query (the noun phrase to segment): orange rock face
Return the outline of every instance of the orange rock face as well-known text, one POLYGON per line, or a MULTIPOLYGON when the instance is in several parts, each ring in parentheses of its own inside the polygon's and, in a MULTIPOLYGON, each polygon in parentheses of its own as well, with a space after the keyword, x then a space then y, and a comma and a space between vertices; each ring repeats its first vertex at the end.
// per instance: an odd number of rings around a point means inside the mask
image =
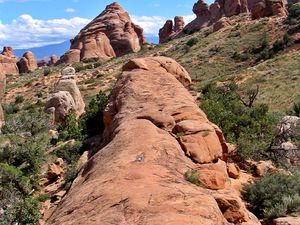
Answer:
POLYGON ((25 53, 18 63, 18 65, 20 73, 24 73, 31 72, 37 69, 38 67, 34 54, 31 52, 29 51, 25 53))
POLYGON ((253 19, 258 19, 262 17, 277 16, 287 16, 287 9, 286 11, 287 4, 287 0, 278 0, 274 1, 270 0, 216 0, 213 4, 209 5, 202 0, 198 0, 194 5, 193 10, 197 17, 197 18, 187 25, 184 29, 186 33, 198 30, 211 25, 218 21, 223 17, 230 17, 232 16, 251 12, 253 19))
POLYGON ((258 19, 263 17, 274 16, 280 16, 278 17, 287 16, 288 14, 288 12, 286 8, 286 1, 284 0, 274 0, 276 1, 270 0, 258 0, 256 1, 255 1, 251 11, 252 18, 254 19, 258 19))
POLYGON ((56 64, 58 60, 56 55, 54 53, 53 56, 52 54, 48 63, 49 66, 54 65, 56 64))
POLYGON ((11 47, 4 47, 2 52, 0 55, 0 74, 12 74, 14 75, 19 74, 19 71, 17 66, 18 58, 19 57, 15 56, 11 47))
POLYGON ((133 24, 127 12, 117 3, 109 4, 104 11, 90 23, 80 31, 80 32, 71 42, 71 49, 63 55, 60 60, 61 63, 69 63, 78 62, 81 60, 91 58, 99 58, 105 60, 118 56, 122 56, 128 53, 139 51, 142 44, 144 44, 146 40, 143 34, 143 29, 137 25, 133 24))
POLYGON ((185 23, 184 22, 184 18, 181 16, 177 16, 173 19, 175 23, 173 27, 173 21, 171 20, 167 20, 163 27, 159 30, 159 42, 162 43, 181 34, 182 30, 183 31, 185 23))
MULTIPOLYGON (((235 209, 231 209, 230 204, 236 204, 229 199, 221 209, 217 199, 221 198, 213 195, 218 192, 199 187, 185 180, 184 175, 190 168, 196 168, 200 165, 192 161, 185 153, 181 146, 179 137, 203 132, 203 127, 209 127, 211 133, 217 133, 204 114, 198 107, 193 98, 184 86, 188 86, 190 79, 186 70, 173 60, 165 57, 135 59, 124 66, 124 70, 113 90, 111 98, 105 113, 106 130, 104 134, 105 146, 92 157, 74 182, 69 192, 63 199, 46 224, 50 225, 84 225, 110 225, 114 224, 123 225, 181 225, 185 224, 204 225, 230 225, 229 220, 242 222, 249 221, 251 225, 260 224, 250 218, 247 211, 237 195, 230 197, 239 201, 235 209), (180 124, 177 129, 181 129, 181 134, 177 134, 175 127, 180 124), (245 211, 237 215, 236 211, 241 208, 245 211)), ((214 139, 214 145, 219 147, 220 152, 227 150, 222 148, 222 141, 217 134, 210 139, 214 139)), ((226 165, 223 161, 220 171, 226 173, 226 165)), ((202 145, 209 147, 211 143, 203 141, 202 145)))

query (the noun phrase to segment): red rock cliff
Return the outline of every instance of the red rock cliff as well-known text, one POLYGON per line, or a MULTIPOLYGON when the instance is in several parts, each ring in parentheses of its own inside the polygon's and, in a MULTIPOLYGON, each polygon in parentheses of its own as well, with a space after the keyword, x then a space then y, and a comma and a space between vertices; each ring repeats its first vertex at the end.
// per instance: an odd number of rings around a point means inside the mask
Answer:
POLYGON ((141 46, 145 41, 142 28, 132 23, 128 13, 117 3, 109 4, 104 11, 84 28, 80 32, 71 42, 71 49, 63 55, 60 60, 61 63, 67 63, 78 62, 83 59, 90 58, 98 58, 106 60, 116 56, 122 56, 128 53, 140 51, 141 46))

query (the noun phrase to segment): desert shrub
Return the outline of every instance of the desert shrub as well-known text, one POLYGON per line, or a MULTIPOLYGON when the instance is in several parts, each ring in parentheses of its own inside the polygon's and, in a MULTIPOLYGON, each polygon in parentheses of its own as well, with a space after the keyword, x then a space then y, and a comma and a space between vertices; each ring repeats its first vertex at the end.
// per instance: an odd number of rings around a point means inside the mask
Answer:
POLYGON ((105 108, 108 103, 108 97, 104 92, 100 91, 100 93, 94 98, 91 101, 86 109, 86 113, 80 118, 80 123, 82 128, 83 134, 88 136, 89 137, 95 136, 96 135, 102 133, 104 129, 103 116, 103 112, 105 108))
POLYGON ((64 119, 64 123, 60 124, 57 129, 59 133, 59 140, 61 141, 65 141, 73 139, 78 140, 83 140, 84 138, 84 136, 82 134, 82 130, 78 123, 76 114, 74 110, 70 110, 70 112, 66 115, 64 119))
POLYGON ((273 51, 276 53, 283 50, 285 46, 284 40, 276 40, 274 44, 273 45, 273 51))
POLYGON ((77 142, 64 145, 55 151, 55 155, 60 158, 63 158, 66 163, 70 164, 74 163, 78 161, 82 153, 82 143, 79 141, 77 141, 77 142))
POLYGON ((198 43, 198 39, 194 37, 194 38, 189 39, 186 44, 187 46, 191 47, 198 43))
POLYGON ((81 61, 84 63, 91 63, 96 62, 100 59, 97 57, 94 57, 90 58, 85 58, 81 61))
POLYGON ((26 111, 22 111, 21 113, 15 114, 9 114, 7 115, 5 124, 2 129, 3 134, 16 134, 21 133, 28 132, 32 135, 34 135, 41 132, 49 130, 51 126, 50 117, 39 108, 33 108, 26 111))
POLYGON ((290 113, 289 114, 291 115, 300 117, 300 101, 296 103, 295 102, 292 109, 290 113))
MULTIPOLYGON (((250 158, 255 159, 261 159, 267 157, 267 151, 272 141, 274 129, 276 125, 276 121, 273 115, 268 112, 268 106, 264 104, 254 104, 255 98, 248 102, 242 99, 240 94, 238 94, 236 83, 230 83, 226 85, 218 87, 214 84, 210 84, 203 88, 202 92, 203 94, 201 101, 201 107, 211 121, 218 125, 222 130, 227 141, 233 143, 237 144, 238 150, 238 154, 242 160, 250 158)), ((250 94, 254 92, 248 91, 250 100, 250 94)))
POLYGON ((101 61, 94 63, 94 68, 97 68, 103 65, 103 62, 101 61))
POLYGON ((18 168, 25 174, 23 175, 28 175, 28 176, 37 174, 40 170, 41 166, 45 159, 45 150, 48 148, 49 140, 46 134, 43 135, 39 135, 26 138, 22 138, 18 136, 10 137, 11 141, 13 141, 13 144, 5 146, 0 152, 0 162, 9 164, 18 168))
POLYGON ((300 19, 300 3, 296 3, 294 4, 289 4, 288 10, 289 14, 289 18, 292 18, 298 20, 300 19))
POLYGON ((199 175, 199 171, 197 170, 188 170, 184 175, 185 180, 198 186, 202 186, 202 183, 201 183, 198 178, 199 175))
POLYGON ((293 176, 279 173, 268 175, 258 180, 251 184, 247 185, 244 189, 243 194, 243 198, 249 203, 249 207, 252 212, 256 215, 262 218, 274 218, 284 216, 300 210, 300 175, 298 174, 293 176))
POLYGON ((19 105, 14 103, 9 103, 11 104, 4 104, 3 107, 4 113, 7 115, 14 114, 20 111, 20 107, 19 105))
POLYGON ((250 54, 246 52, 247 53, 242 53, 234 52, 233 56, 231 57, 234 59, 240 61, 246 61, 250 59, 250 54))
POLYGON ((67 190, 71 187, 72 183, 75 179, 77 176, 77 171, 76 166, 77 165, 73 164, 69 166, 67 171, 64 177, 65 181, 64 185, 63 186, 65 190, 67 190))
POLYGON ((40 212, 39 210, 40 202, 36 199, 30 196, 23 199, 19 199, 17 198, 12 202, 10 202, 10 205, 6 205, 1 209, 4 209, 4 213, 0 215, 0 225, 16 224, 25 225, 35 225, 38 223, 40 216, 40 212))
POLYGON ((43 75, 46 76, 50 75, 52 72, 50 68, 48 67, 46 67, 43 72, 43 75))
POLYGON ((24 97, 21 95, 17 95, 15 98, 15 103, 18 104, 25 102, 24 101, 24 97))

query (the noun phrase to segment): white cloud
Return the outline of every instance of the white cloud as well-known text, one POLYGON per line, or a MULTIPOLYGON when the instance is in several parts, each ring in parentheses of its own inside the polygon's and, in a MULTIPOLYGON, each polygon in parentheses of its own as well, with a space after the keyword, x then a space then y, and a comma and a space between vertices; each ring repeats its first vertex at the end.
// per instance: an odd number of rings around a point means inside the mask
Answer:
MULTIPOLYGON (((69 19, 60 19, 44 20, 34 19, 31 15, 25 14, 20 16, 9 24, 5 24, 0 21, 0 46, 11 46, 15 49, 19 49, 37 47, 53 44, 60 43, 72 38, 87 24, 92 20, 89 19, 77 17, 69 19)), ((151 37, 158 36, 159 29, 163 26, 167 18, 159 16, 135 16, 131 16, 134 23, 140 25, 144 30, 145 37, 151 37)), ((184 16, 186 24, 196 17, 193 15, 184 16)))
MULTIPOLYGON (((144 30, 144 32, 145 36, 149 37, 154 36, 158 36, 159 29, 163 26, 167 19, 168 18, 157 16, 131 16, 132 20, 135 24, 140 25, 144 30)), ((193 20, 194 18, 195 20, 195 15, 186 15, 188 16, 184 16, 185 25, 186 24, 187 24, 193 20)))
POLYGON ((37 47, 46 45, 59 43, 71 38, 75 36, 80 30, 85 25, 90 22, 90 19, 76 17, 69 19, 63 19, 41 20, 35 19, 29 15, 25 14, 20 16, 9 24, 3 24, 0 20, 0 46, 11 46, 16 49, 21 48, 26 48, 37 47))
POLYGON ((75 9, 71 8, 67 8, 65 11, 65 12, 70 13, 75 13, 77 11, 75 9))

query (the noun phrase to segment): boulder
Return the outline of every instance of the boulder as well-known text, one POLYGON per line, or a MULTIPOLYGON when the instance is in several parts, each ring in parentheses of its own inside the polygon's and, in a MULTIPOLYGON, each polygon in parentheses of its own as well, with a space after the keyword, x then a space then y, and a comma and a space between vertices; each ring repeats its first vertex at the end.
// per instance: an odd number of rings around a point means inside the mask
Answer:
POLYGON ((4 47, 2 52, 0 55, 0 74, 10 74, 14 75, 19 74, 19 71, 17 66, 18 58, 19 57, 15 56, 11 47, 4 47))
POLYGON ((50 61, 49 59, 48 65, 51 66, 56 64, 58 60, 56 55, 54 54, 50 56, 50 61))
POLYGON ((273 224, 276 225, 299 225, 300 223, 300 217, 293 217, 289 216, 291 217, 285 217, 274 219, 273 224))
POLYGON ((84 113, 85 111, 85 104, 82 97, 81 93, 78 87, 74 78, 75 76, 75 69, 71 67, 66 67, 68 68, 63 69, 61 78, 60 79, 56 85, 55 87, 55 91, 58 92, 62 91, 69 92, 71 95, 74 101, 74 108, 76 113, 78 117, 84 113))
POLYGON ((271 173, 277 171, 277 168, 273 165, 272 161, 258 161, 260 162, 256 163, 255 168, 255 172, 258 177, 262 177, 268 174, 269 173, 271 173))
MULTIPOLYGON (((246 208, 241 199, 231 192, 231 193, 226 192, 224 193, 213 194, 223 214, 227 221, 233 224, 242 224, 250 220, 250 216, 246 208)), ((252 221, 251 225, 260 224, 258 220, 257 219, 252 221)))
POLYGON ((54 114, 55 122, 58 123, 63 123, 65 117, 71 109, 75 109, 75 103, 73 98, 71 94, 67 91, 60 91, 58 92, 53 94, 46 103, 45 108, 45 112, 51 114, 49 113, 53 113, 54 114))
POLYGON ((52 163, 48 165, 47 178, 50 180, 55 180, 59 178, 64 172, 63 168, 58 164, 54 163, 52 163))
POLYGON ((240 168, 234 163, 228 163, 227 166, 227 170, 229 177, 235 179, 239 178, 240 174, 240 168))
MULTIPOLYGON (((184 179, 185 171, 199 166, 185 155, 176 135, 172 131, 176 124, 185 120, 192 120, 200 124, 211 124, 196 103, 194 99, 183 85, 185 83, 178 75, 179 71, 166 69, 165 61, 173 62, 173 60, 165 58, 159 63, 160 58, 151 58, 135 59, 127 64, 113 89, 109 103, 105 111, 105 126, 103 148, 99 149, 88 161, 83 170, 74 181, 71 188, 46 223, 50 225, 65 224, 90 225, 94 224, 109 225, 113 224, 174 225, 190 224, 199 225, 229 225, 214 196, 214 191, 205 189, 192 184, 184 179), (156 112, 164 116, 163 119, 151 115, 156 112)), ((222 148, 221 140, 217 137, 214 141, 222 148)), ((220 161, 224 173, 226 174, 226 165, 220 161)), ((175 61, 174 67, 181 68, 175 61)), ((211 143, 202 142, 205 146, 211 143)))
POLYGON ((163 27, 159 30, 159 42, 162 43, 174 38, 180 35, 182 32, 184 28, 184 18, 181 16, 176 16, 174 19, 174 27, 173 25, 173 21, 171 20, 167 20, 163 27))
POLYGON ((19 65, 18 66, 20 73, 25 73, 32 72, 38 68, 38 66, 35 57, 33 53, 29 51, 27 51, 20 60, 17 65, 19 65))
POLYGON ((227 173, 226 163, 219 159, 217 163, 213 163, 200 165, 196 168, 199 172, 198 177, 199 182, 205 187, 209 189, 216 190, 226 189, 225 188, 229 181, 229 177, 227 173))
POLYGON ((231 25, 231 24, 230 20, 224 17, 225 18, 223 18, 219 20, 215 23, 214 22, 213 28, 213 32, 216 32, 226 27, 231 25))
POLYGON ((85 27, 78 34, 71 42, 70 50, 68 51, 60 58, 59 63, 66 63, 68 64, 91 58, 97 58, 105 60, 118 56, 122 56, 129 53, 139 51, 146 40, 143 34, 143 29, 139 26, 135 25, 131 20, 128 13, 117 3, 109 4, 104 11, 85 27))

